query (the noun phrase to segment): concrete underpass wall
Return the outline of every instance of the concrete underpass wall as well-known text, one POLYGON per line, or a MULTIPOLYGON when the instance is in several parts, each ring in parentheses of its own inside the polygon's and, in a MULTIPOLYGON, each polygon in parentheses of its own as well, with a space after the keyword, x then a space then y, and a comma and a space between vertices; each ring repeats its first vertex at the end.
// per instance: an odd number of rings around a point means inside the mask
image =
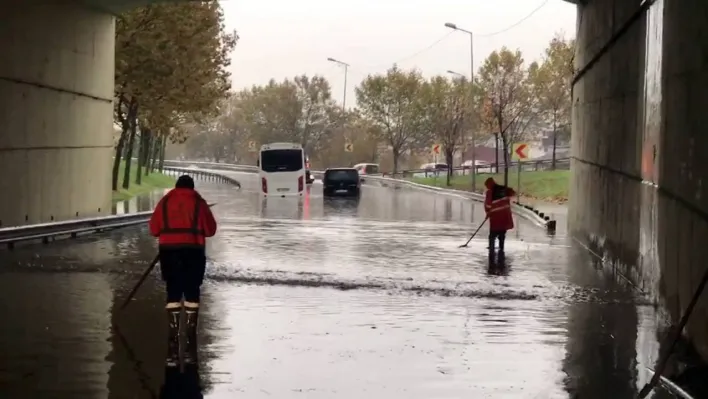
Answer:
POLYGON ((27 224, 110 213, 111 208, 112 102, 114 83, 114 16, 76 6, 7 7, 0 14, 0 70, 0 227, 27 224))
MULTIPOLYGON (((572 147, 574 157, 570 197, 569 228, 598 252, 607 256, 615 267, 666 306, 673 321, 677 321, 688 303, 708 265, 708 88, 708 2, 700 0, 658 0, 618 41, 574 87, 572 147)), ((582 69, 639 6, 640 0, 590 0, 587 5, 578 7, 578 31, 575 67, 582 69)), ((687 334, 704 357, 708 360, 708 291, 691 318, 687 334)))

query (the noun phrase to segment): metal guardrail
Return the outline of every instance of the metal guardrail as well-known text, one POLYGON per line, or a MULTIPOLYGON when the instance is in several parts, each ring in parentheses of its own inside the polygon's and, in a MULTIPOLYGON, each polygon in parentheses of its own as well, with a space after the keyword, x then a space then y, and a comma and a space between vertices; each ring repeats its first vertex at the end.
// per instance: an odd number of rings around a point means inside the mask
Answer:
MULTIPOLYGON (((101 217, 77 219, 46 223, 0 228, 0 245, 5 245, 12 250, 17 243, 40 240, 44 243, 63 238, 74 238, 78 236, 146 223, 152 215, 152 211, 105 216, 101 217)), ((168 166, 162 169, 166 173, 187 174, 208 180, 234 185, 240 188, 240 182, 228 176, 209 171, 168 166)))
MULTIPOLYGON (((411 177, 417 174, 423 174, 432 177, 436 176, 443 177, 447 175, 447 169, 412 169, 408 170, 399 171, 395 173, 387 172, 381 174, 385 176, 404 177, 411 177)), ((552 160, 529 160, 520 162, 522 171, 526 172, 533 171, 545 171, 552 170, 552 160)), ((487 165, 476 165, 475 169, 477 174, 493 174, 495 169, 495 164, 487 165)), ((570 170, 570 158, 560 158, 556 160, 556 170, 570 170)), ((460 175, 469 174, 471 167, 469 166, 452 167, 453 175, 460 175)), ((513 160, 508 166, 510 171, 514 172, 517 170, 519 162, 513 160)), ((499 167, 500 172, 503 172, 504 164, 500 164, 499 167)))
POLYGON ((49 223, 35 224, 23 226, 0 228, 0 244, 7 245, 8 248, 13 248, 16 243, 39 240, 46 243, 51 239, 55 239, 65 237, 70 237, 74 238, 82 234, 97 232, 135 225, 144 223, 150 218, 152 211, 143 212, 92 218, 86 218, 71 220, 49 223))
MULTIPOLYGON (((367 183, 373 181, 385 186, 389 184, 403 185, 420 189, 434 192, 445 195, 452 195, 481 202, 485 199, 481 194, 466 191, 430 186, 379 174, 380 175, 366 175, 362 176, 362 182, 367 183)), ((550 217, 528 205, 522 204, 518 202, 514 202, 512 208, 513 212, 520 216, 545 229, 550 234, 555 234, 556 228, 556 221, 550 218, 550 217)), ((254 166, 216 163, 207 162, 177 161, 174 160, 170 163, 177 164, 186 164, 198 166, 202 165, 211 168, 218 166, 222 169, 243 172, 257 172, 258 168, 254 166)), ((323 171, 311 171, 312 175, 321 178, 323 171)))
POLYGON ((212 181, 220 183, 224 183, 234 185, 241 189, 241 185, 239 181, 231 177, 205 170, 201 169, 183 168, 179 167, 167 166, 163 166, 163 173, 170 174, 184 174, 203 179, 203 180, 212 181))
MULTIPOLYGON (((177 166, 192 165, 200 167, 241 172, 254 172, 258 171, 257 166, 199 161, 164 160, 164 166, 177 166)), ((384 172, 374 175, 409 177, 418 174, 427 174, 442 176, 446 175, 447 170, 415 169, 405 170, 394 173, 390 172, 384 172)), ((521 161, 522 171, 537 171, 550 170, 552 165, 552 160, 547 160, 535 160, 521 161)), ((561 170, 566 170, 570 168, 570 158, 558 158, 556 161, 556 169, 561 170)), ((477 165, 476 170, 478 174, 484 174, 493 173, 494 163, 489 165, 477 165)), ((471 168, 467 166, 453 167, 453 172, 468 172, 471 168)), ((513 161, 509 163, 509 168, 517 168, 518 161, 513 161)), ((503 168, 503 164, 499 164, 499 169, 503 168)))
MULTIPOLYGON (((210 162, 194 161, 165 160, 163 169, 166 167, 184 167, 185 165, 190 166, 190 165, 205 168, 217 170, 223 170, 241 172, 255 172, 259 170, 256 166, 246 165, 231 164, 210 162)), ((185 169, 190 170, 189 167, 185 169)))
MULTIPOLYGON (((374 181, 386 186, 390 184, 395 185, 403 185, 408 187, 412 187, 423 190, 432 191, 444 195, 451 195, 480 202, 484 202, 484 196, 480 194, 472 192, 431 186, 415 183, 410 181, 380 176, 365 176, 364 179, 368 182, 374 181)), ((522 204, 516 201, 512 203, 512 211, 518 215, 523 217, 536 225, 545 229, 550 234, 554 234, 556 229, 556 221, 551 219, 550 217, 528 205, 522 204)))

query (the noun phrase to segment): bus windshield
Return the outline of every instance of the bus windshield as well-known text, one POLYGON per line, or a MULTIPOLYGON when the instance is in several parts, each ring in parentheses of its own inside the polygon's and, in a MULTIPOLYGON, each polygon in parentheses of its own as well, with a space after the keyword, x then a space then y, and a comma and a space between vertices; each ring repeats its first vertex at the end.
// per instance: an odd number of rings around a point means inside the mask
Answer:
POLYGON ((260 168, 265 172, 294 172, 304 169, 303 154, 302 149, 276 149, 274 150, 265 150, 261 152, 261 157, 260 168))

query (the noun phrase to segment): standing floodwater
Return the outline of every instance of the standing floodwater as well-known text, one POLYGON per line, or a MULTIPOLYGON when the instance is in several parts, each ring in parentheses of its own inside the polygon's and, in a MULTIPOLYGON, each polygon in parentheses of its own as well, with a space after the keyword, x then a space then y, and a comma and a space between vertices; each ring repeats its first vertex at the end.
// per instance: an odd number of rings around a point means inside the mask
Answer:
MULTIPOLYGON (((364 185, 361 200, 324 200, 317 182, 305 198, 261 198, 256 178, 241 173, 242 190, 196 182, 220 222, 218 235, 208 243, 209 264, 201 307, 199 376, 204 397, 223 398, 523 398, 632 398, 647 378, 646 368, 656 358, 655 315, 630 289, 597 271, 590 257, 563 237, 547 237, 544 232, 519 218, 506 240, 506 268, 487 268, 486 227, 467 249, 457 249, 484 218, 482 206, 464 200, 413 190, 364 185)), ((131 305, 122 313, 116 310, 155 254, 156 244, 143 227, 44 246, 21 247, 13 252, 4 252, 0 280, 0 354, 0 398, 50 397, 111 398, 156 397, 163 383, 166 336, 163 292, 157 279, 148 279, 131 305)), ((190 373, 175 379, 188 386, 190 373)))

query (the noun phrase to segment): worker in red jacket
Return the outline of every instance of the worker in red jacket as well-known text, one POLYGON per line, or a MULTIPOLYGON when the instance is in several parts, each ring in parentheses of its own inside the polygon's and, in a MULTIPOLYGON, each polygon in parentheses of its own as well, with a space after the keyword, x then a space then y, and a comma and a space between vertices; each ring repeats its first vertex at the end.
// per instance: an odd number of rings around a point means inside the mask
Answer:
POLYGON ((150 233, 159 239, 159 256, 162 278, 166 284, 167 298, 166 308, 168 315, 169 332, 168 337, 169 346, 168 363, 178 364, 180 319, 184 297, 184 304, 187 338, 187 363, 196 357, 196 335, 200 297, 200 288, 205 274, 206 262, 205 245, 206 237, 212 237, 216 234, 217 225, 209 206, 195 189, 193 179, 186 175, 179 177, 174 188, 165 195, 156 206, 149 223, 150 233))
POLYGON ((514 225, 511 209, 511 202, 510 198, 516 195, 515 191, 508 187, 497 184, 491 176, 484 182, 487 189, 485 196, 485 211, 490 223, 489 242, 489 250, 490 260, 493 257, 496 240, 499 239, 499 252, 501 258, 504 254, 504 244, 507 230, 513 229, 514 225))

